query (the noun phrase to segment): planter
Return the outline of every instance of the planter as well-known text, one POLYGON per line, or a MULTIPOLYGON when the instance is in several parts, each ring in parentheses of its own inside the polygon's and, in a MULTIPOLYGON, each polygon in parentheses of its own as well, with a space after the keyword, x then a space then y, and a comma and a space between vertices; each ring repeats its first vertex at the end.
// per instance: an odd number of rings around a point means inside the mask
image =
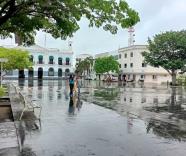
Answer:
POLYGON ((13 121, 13 116, 11 107, 10 100, 9 98, 3 97, 5 98, 0 98, 0 122, 4 122, 13 121))

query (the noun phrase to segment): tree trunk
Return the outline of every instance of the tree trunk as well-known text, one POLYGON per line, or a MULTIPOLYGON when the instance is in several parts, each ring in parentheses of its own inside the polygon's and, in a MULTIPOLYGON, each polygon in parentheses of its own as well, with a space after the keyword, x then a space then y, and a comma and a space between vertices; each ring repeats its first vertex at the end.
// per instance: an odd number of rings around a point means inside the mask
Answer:
POLYGON ((15 32, 15 43, 17 43, 19 47, 20 46, 22 45, 22 41, 21 37, 17 34, 15 32))
POLYGON ((171 94, 170 103, 168 108, 169 110, 169 112, 174 112, 175 107, 176 103, 176 87, 172 87, 171 94))
POLYGON ((176 71, 172 72, 172 85, 175 86, 176 84, 176 72, 174 72, 176 71))
POLYGON ((108 78, 108 82, 112 81, 111 80, 111 78, 109 72, 107 72, 108 78))

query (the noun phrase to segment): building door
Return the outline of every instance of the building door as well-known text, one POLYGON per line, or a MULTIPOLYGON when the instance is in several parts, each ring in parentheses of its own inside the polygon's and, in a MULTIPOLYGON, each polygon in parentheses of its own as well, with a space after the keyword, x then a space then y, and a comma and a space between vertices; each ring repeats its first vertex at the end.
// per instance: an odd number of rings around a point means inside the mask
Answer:
POLYGON ((19 78, 25 78, 24 69, 20 69, 22 70, 19 70, 19 76, 18 74, 19 78))
POLYGON ((123 75, 123 81, 126 81, 126 75, 123 75))
POLYGON ((48 76, 54 76, 54 69, 53 68, 49 68, 48 72, 48 76))
POLYGON ((58 69, 58 77, 62 77, 62 69, 58 69))
POLYGON ((43 68, 38 68, 38 79, 42 79, 43 77, 43 68))
POLYGON ((32 77, 30 78, 34 77, 34 71, 32 67, 28 70, 28 76, 29 78, 32 77))

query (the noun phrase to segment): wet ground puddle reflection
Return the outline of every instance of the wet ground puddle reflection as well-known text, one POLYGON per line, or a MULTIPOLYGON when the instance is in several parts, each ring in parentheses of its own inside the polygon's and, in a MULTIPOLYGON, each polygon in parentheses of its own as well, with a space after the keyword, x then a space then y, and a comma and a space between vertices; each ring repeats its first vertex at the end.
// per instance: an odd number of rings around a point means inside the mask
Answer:
POLYGON ((22 123, 23 135, 24 135, 23 140, 24 154, 42 156, 42 155, 51 156, 59 156, 63 155, 68 156, 84 156, 88 155, 109 156, 155 156, 160 155, 164 156, 169 155, 169 156, 178 155, 182 156, 186 151, 185 101, 186 93, 184 89, 176 88, 176 94, 172 89, 160 88, 148 86, 147 87, 135 86, 118 87, 118 85, 106 86, 96 82, 83 82, 81 90, 81 96, 70 98, 68 87, 66 87, 66 81, 47 81, 28 83, 27 81, 19 83, 23 90, 25 92, 29 93, 31 97, 42 104, 42 108, 41 127, 36 128, 33 123, 30 128, 30 124, 22 123))

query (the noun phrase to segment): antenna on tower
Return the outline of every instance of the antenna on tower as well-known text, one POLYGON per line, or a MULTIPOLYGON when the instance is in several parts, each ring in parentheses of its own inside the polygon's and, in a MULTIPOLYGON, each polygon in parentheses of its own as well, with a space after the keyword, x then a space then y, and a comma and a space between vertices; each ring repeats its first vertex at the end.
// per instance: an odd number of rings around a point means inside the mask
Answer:
POLYGON ((129 35, 128 42, 128 46, 133 46, 135 42, 134 38, 135 34, 134 35, 135 30, 134 27, 130 27, 128 30, 129 35))

